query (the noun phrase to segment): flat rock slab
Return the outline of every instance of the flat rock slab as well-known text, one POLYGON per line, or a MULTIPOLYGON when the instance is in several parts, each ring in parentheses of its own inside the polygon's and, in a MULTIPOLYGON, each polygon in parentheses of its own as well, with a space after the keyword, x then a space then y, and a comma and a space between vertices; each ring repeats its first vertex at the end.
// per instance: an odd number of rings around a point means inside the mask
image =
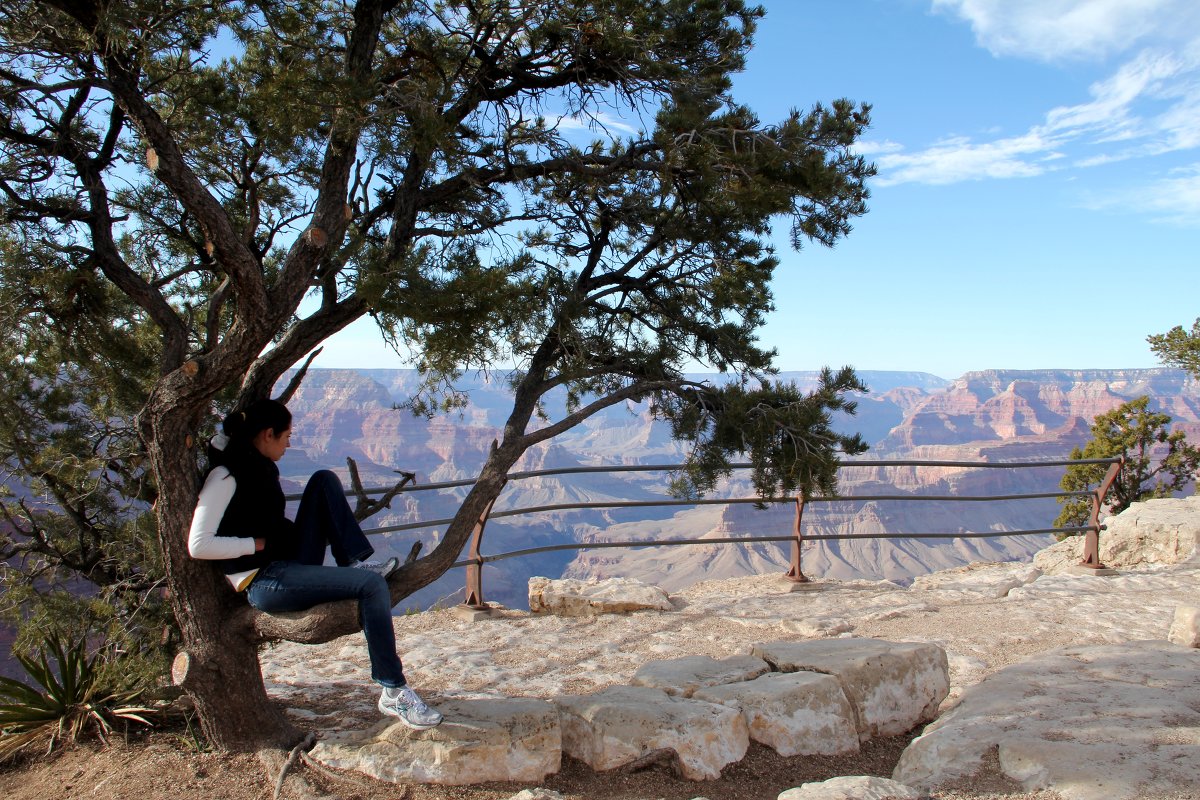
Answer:
POLYGON ((531 613, 544 613, 572 617, 650 610, 673 611, 674 607, 665 591, 658 587, 627 578, 615 578, 598 581, 589 581, 570 579, 553 580, 543 577, 531 577, 528 583, 529 606, 531 613))
POLYGON ((1116 645, 1075 646, 1048 653, 1000 670, 964 692, 961 703, 933 724, 906 749, 892 777, 913 787, 930 788, 979 774, 989 753, 998 752, 1000 771, 1029 790, 1050 789, 1068 800, 1129 800, 1144 796, 1167 795, 1200 785, 1200 651, 1160 640, 1116 645))
POLYGON ((698 689, 719 685, 753 680, 771 671, 770 666, 762 659, 752 656, 735 656, 723 659, 715 659, 708 656, 690 656, 673 659, 650 661, 641 666, 630 681, 634 685, 661 689, 669 694, 691 698, 698 689))
POLYGON ((591 695, 558 697, 555 701, 561 713, 563 751, 599 771, 621 767, 657 750, 668 749, 676 753, 680 771, 688 780, 718 779, 722 768, 743 758, 749 747, 749 734, 746 721, 736 709, 716 704, 672 696, 654 688, 617 686, 591 695))
POLYGON ((867 776, 836 777, 827 781, 810 783, 783 792, 778 795, 777 800, 927 800, 929 794, 888 779, 867 776))
POLYGON ((557 708, 548 701, 528 698, 449 700, 436 705, 446 718, 439 727, 417 732, 398 722, 382 722, 367 730, 337 733, 318 743, 310 755, 321 763, 337 768, 355 770, 384 781, 462 785, 492 781, 540 781, 559 770, 561 759, 561 732, 557 708))
POLYGON ((1031 583, 1043 574, 1041 570, 1029 564, 1017 562, 1008 564, 996 564, 974 563, 963 567, 944 570, 915 577, 909 588, 913 592, 932 591, 978 594, 998 599, 1004 597, 1013 589, 1031 583))
POLYGON ((754 645, 752 653, 782 672, 808 671, 828 674, 836 677, 854 709, 859 739, 865 741, 874 737, 899 735, 935 717, 939 705, 949 692, 948 660, 944 651, 936 645, 924 643, 892 642, 876 639, 849 638, 804 642, 780 642, 754 645))
POLYGON ((697 699, 738 708, 747 720, 751 738, 774 749, 782 756, 852 753, 859 751, 859 741, 853 708, 842 690, 840 682, 834 676, 811 672, 798 672, 789 674, 768 674, 751 681, 721 685, 699 690, 692 696, 697 699))

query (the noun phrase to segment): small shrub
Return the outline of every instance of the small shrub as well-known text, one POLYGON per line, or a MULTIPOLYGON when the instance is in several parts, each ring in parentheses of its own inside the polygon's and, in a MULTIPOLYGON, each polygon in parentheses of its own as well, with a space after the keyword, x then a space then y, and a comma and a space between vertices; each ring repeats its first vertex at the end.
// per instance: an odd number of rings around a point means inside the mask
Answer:
POLYGON ((66 648, 57 636, 49 636, 43 644, 37 659, 15 654, 34 685, 0 676, 0 762, 35 744, 45 744, 47 753, 64 738, 75 740, 88 733, 94 733, 104 742, 117 722, 134 722, 150 725, 146 717, 153 710, 135 702, 140 695, 138 690, 116 690, 102 678, 98 654, 88 659, 85 640, 66 648), (50 665, 52 657, 57 669, 50 665))

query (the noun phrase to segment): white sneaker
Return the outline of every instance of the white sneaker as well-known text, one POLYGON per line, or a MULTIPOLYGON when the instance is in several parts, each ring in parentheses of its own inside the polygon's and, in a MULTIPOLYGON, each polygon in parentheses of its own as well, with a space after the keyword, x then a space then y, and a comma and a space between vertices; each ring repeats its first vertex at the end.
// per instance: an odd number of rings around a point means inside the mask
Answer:
POLYGON ((387 579, 399 569, 400 563, 398 558, 392 557, 383 562, 373 561, 365 561, 352 565, 358 568, 363 569, 377 573, 387 579))
POLYGON ((402 723, 411 728, 421 730, 435 727, 443 721, 443 714, 429 707, 408 685, 397 688, 385 687, 378 702, 378 708, 383 714, 398 717, 402 723))

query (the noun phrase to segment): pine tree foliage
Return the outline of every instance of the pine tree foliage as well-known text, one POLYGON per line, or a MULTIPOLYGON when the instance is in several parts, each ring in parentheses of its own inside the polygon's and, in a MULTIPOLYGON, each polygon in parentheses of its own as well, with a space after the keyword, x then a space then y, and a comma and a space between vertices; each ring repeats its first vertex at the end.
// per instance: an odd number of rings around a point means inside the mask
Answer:
MULTIPOLYGON (((1169 429, 1173 420, 1170 415, 1149 410, 1149 396, 1142 396, 1096 417, 1091 427, 1092 439, 1082 448, 1073 448, 1070 459, 1093 459, 1123 457, 1125 461, 1107 495, 1106 508, 1112 514, 1120 513, 1136 501, 1172 496, 1196 480, 1200 462, 1200 449, 1187 442, 1183 431, 1169 429)), ((1061 482, 1063 491, 1090 491, 1099 486, 1108 468, 1106 464, 1080 464, 1068 468, 1061 482)), ((1087 498, 1059 498, 1064 507, 1054 523, 1055 527, 1070 527, 1086 525, 1090 519, 1091 504, 1087 498)))
POLYGON ((1193 376, 1200 380, 1200 318, 1194 322, 1190 331, 1186 331, 1182 326, 1177 326, 1163 334, 1151 335, 1148 339, 1152 350, 1163 363, 1188 371, 1193 376))
POLYGON ((106 304, 121 302, 120 295, 47 266, 42 249, 21 250, 10 241, 0 241, 0 249, 6 269, 19 266, 24 280, 0 284, 0 303, 6 323, 0 347, 0 391, 11 412, 0 415, 0 598, 0 619, 17 626, 16 650, 30 653, 52 633, 70 640, 106 640, 110 648, 129 655, 124 667, 143 670, 146 680, 158 679, 169 656, 167 649, 176 639, 171 611, 163 598, 165 578, 150 508, 155 493, 132 418, 145 399, 153 370, 140 351, 110 327, 106 304))
POLYGON ((676 494, 694 497, 716 488, 718 479, 728 475, 730 462, 745 453, 751 457, 752 481, 761 494, 799 493, 805 501, 815 496, 836 497, 839 455, 863 453, 868 447, 858 434, 839 434, 832 429, 833 412, 854 414, 855 403, 846 399, 847 392, 865 392, 867 388, 849 368, 835 372, 823 369, 817 390, 803 394, 794 384, 766 381, 752 389, 740 384, 728 384, 717 388, 702 386, 673 395, 659 412, 671 421, 674 438, 694 444, 683 474, 675 483, 676 494))
POLYGON ((0 443, 15 495, 5 499, 8 552, 138 594, 165 578, 183 645, 196 666, 183 678, 216 747, 288 742, 294 732, 266 700, 255 651, 263 640, 325 641, 358 628, 352 604, 333 604, 296 621, 253 613, 207 566, 186 558, 186 529, 199 485, 198 455, 214 414, 265 395, 283 374, 332 334, 368 314, 428 378, 413 407, 428 410, 452 404, 461 371, 515 365, 513 413, 440 545, 390 581, 396 602, 445 573, 520 454, 609 406, 645 399, 695 447, 686 489, 709 488, 735 454, 748 448, 760 493, 829 493, 837 455, 860 450, 861 441, 829 432, 829 414, 854 410, 843 394, 864 388, 844 369, 806 397, 773 381, 772 355, 755 337, 773 303, 770 280, 780 265, 769 240, 784 225, 793 244, 834 244, 864 210, 872 167, 852 150, 869 121, 869 108, 839 99, 766 124, 731 95, 731 76, 743 68, 761 12, 739 0, 388 0, 207 3, 200 0, 129 0, 123 3, 14 0, 0 7, 0 333, 5 397, 30 418, 0 424, 0 443), (684 375, 700 366, 731 374, 722 386, 696 385, 684 375), (543 397, 563 387, 571 400, 565 415, 547 418, 543 397))

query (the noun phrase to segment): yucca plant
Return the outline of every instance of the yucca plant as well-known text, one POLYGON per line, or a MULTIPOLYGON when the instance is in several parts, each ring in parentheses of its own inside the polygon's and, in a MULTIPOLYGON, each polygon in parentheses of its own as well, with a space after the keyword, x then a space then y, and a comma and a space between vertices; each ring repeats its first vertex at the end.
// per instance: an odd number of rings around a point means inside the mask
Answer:
POLYGON ((85 640, 66 647, 56 635, 50 635, 43 644, 37 659, 14 654, 35 685, 0 676, 0 750, 0 761, 9 758, 30 745, 44 742, 48 753, 64 738, 75 740, 90 731, 105 742, 117 721, 130 721, 150 725, 146 716, 154 711, 135 702, 140 693, 136 690, 113 690, 101 680, 98 668, 99 653, 88 658, 85 640), (51 668, 51 657, 58 668, 51 668))

